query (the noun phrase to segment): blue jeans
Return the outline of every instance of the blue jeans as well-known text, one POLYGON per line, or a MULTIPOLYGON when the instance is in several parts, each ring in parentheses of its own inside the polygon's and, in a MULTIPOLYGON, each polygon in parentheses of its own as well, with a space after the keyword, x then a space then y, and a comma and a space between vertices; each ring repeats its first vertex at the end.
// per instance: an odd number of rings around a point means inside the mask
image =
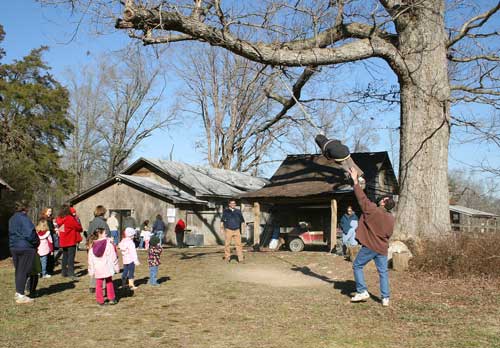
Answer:
POLYGON ((164 231, 158 230, 153 233, 158 237, 160 241, 159 243, 160 247, 163 243, 163 239, 164 231))
POLYGON ((357 292, 361 293, 368 290, 365 282, 363 270, 364 267, 369 261, 374 260, 376 266, 379 274, 380 286, 380 292, 382 298, 389 298, 390 296, 389 282, 388 271, 388 263, 387 256, 379 254, 375 252, 364 246, 362 246, 353 264, 354 277, 355 279, 357 292))
POLYGON ((158 269, 160 267, 156 266, 150 266, 149 268, 150 272, 150 276, 149 283, 151 285, 158 285, 157 279, 158 269))
POLYGON ((111 236, 113 239, 115 245, 118 245, 119 241, 119 234, 117 230, 112 230, 111 232, 110 230, 111 236))
POLYGON ((42 276, 48 275, 47 274, 47 263, 49 254, 42 256, 40 256, 41 268, 42 272, 42 276))
POLYGON ((128 279, 134 279, 135 264, 132 262, 132 263, 123 265, 123 271, 122 276, 121 278, 123 283, 128 279))

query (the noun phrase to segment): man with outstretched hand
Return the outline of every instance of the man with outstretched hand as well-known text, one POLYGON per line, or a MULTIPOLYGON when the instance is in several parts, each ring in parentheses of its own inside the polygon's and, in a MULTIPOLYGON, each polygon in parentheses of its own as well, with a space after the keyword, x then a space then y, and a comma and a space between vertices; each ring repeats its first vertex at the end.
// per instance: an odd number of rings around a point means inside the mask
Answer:
POLYGON ((389 306, 389 300, 390 294, 388 272, 388 261, 387 257, 389 245, 389 240, 393 233, 394 225, 394 218, 390 211, 394 208, 395 204, 392 196, 384 196, 378 201, 378 205, 370 201, 365 194, 359 184, 358 179, 358 171, 354 168, 350 168, 349 172, 353 181, 354 192, 362 212, 356 232, 356 238, 362 246, 362 247, 353 263, 353 269, 357 292, 355 296, 351 298, 351 302, 357 302, 366 301, 370 296, 368 292, 364 277, 363 268, 369 261, 374 260, 376 266, 379 274, 381 298, 383 306, 389 306))

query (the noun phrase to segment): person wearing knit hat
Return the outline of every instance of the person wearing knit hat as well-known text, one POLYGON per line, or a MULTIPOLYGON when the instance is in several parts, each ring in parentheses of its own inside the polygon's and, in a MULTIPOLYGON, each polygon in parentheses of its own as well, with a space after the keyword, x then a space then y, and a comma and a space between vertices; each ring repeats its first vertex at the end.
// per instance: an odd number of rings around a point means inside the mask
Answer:
POLYGON ((322 154, 329 160, 333 160, 341 166, 345 173, 346 179, 350 179, 349 170, 351 168, 356 168, 360 180, 360 184, 363 186, 365 180, 361 177, 365 174, 363 172, 356 164, 352 159, 349 149, 346 145, 342 144, 339 140, 333 139, 329 139, 322 134, 318 134, 315 138, 315 142, 321 150, 322 154))
POLYGON ((138 258, 136 249, 135 244, 133 239, 135 235, 135 229, 131 227, 127 227, 124 232, 125 237, 120 242, 118 246, 122 254, 123 264, 122 283, 122 287, 127 287, 127 279, 130 290, 136 290, 137 288, 134 284, 134 278, 135 266, 140 264, 138 258))
POLYGON ((152 286, 156 286, 160 285, 157 280, 158 269, 160 264, 160 257, 162 252, 162 248, 160 244, 160 240, 158 236, 153 236, 150 240, 150 247, 148 251, 148 263, 150 274, 149 284, 152 286))

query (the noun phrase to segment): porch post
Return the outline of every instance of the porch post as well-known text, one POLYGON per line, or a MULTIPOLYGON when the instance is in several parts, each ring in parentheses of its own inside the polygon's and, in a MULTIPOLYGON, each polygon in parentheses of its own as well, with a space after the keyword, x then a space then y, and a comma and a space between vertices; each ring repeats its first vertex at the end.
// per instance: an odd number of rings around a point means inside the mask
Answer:
POLYGON ((253 240, 254 248, 259 247, 260 243, 260 205, 258 202, 254 202, 253 213, 254 211, 254 221, 253 240))
POLYGON ((337 201, 333 198, 331 201, 331 223, 330 232, 331 230, 330 237, 330 246, 329 244, 330 250, 330 254, 335 247, 337 242, 337 201))

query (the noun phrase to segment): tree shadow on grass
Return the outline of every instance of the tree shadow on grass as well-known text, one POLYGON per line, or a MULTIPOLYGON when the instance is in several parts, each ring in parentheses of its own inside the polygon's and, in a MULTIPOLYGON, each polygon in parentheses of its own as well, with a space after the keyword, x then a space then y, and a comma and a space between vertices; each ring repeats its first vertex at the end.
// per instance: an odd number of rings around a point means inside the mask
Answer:
POLYGON ((73 281, 69 282, 64 282, 50 285, 50 286, 37 289, 36 293, 38 298, 39 297, 50 295, 68 290, 76 288, 75 287, 75 283, 76 282, 73 281))
MULTIPOLYGON (((136 287, 137 286, 142 285, 147 285, 149 281, 149 277, 144 277, 140 279, 137 279, 135 282, 136 287)), ((164 276, 157 279, 157 281, 160 285, 161 284, 167 281, 171 280, 172 279, 168 276, 164 276)))
POLYGON ((352 280, 339 281, 331 279, 328 277, 317 273, 313 271, 308 267, 304 266, 303 267, 295 266, 290 269, 293 271, 300 272, 305 275, 319 279, 329 284, 333 284, 333 288, 340 291, 341 294, 350 297, 352 293, 356 292, 356 283, 352 280))
POLYGON ((217 251, 213 252, 207 252, 197 253, 181 252, 177 254, 180 254, 180 260, 187 260, 204 257, 204 256, 216 254, 221 254, 224 252, 222 251, 217 251))
POLYGON ((77 276, 80 277, 86 276, 88 273, 88 269, 84 269, 82 270, 81 270, 74 274, 77 276))

